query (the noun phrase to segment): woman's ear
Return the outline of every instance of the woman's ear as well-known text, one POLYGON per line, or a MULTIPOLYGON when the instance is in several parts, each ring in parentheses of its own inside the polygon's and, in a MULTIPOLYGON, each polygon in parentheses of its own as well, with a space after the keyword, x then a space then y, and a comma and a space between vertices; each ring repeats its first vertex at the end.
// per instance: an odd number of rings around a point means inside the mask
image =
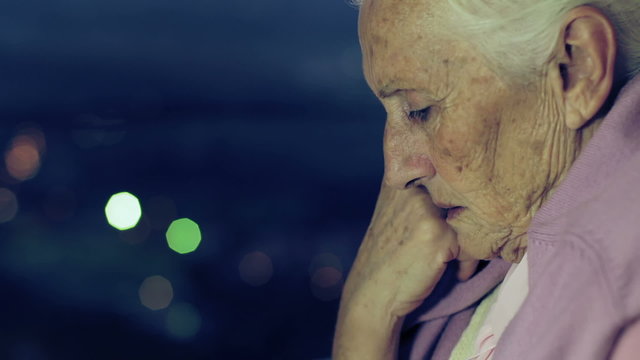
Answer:
POLYGON ((617 43, 614 27, 606 16, 599 10, 591 6, 580 6, 568 12, 562 27, 558 45, 553 56, 555 60, 549 65, 558 67, 559 75, 556 80, 563 82, 555 88, 561 89, 565 111, 565 124, 572 129, 579 129, 592 119, 606 102, 612 90, 615 74, 615 66, 617 43))

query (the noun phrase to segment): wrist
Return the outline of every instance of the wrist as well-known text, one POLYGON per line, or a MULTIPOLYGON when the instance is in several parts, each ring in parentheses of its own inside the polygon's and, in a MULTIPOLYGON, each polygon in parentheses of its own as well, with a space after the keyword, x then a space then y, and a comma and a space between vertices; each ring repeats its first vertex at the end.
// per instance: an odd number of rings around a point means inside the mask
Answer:
POLYGON ((404 318, 383 310, 372 304, 360 303, 362 304, 342 304, 339 313, 333 348, 333 360, 361 359, 394 359, 396 356, 400 333, 404 318))

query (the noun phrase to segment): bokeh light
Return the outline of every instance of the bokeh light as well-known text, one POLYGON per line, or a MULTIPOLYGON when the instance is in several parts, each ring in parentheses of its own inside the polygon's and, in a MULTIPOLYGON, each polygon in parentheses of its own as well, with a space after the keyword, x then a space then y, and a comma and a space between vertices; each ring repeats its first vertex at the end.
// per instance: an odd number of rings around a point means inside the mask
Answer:
POLYGON ((339 298, 342 289, 343 281, 343 274, 342 265, 338 257, 330 253, 323 253, 314 257, 309 268, 311 278, 310 281, 311 291, 315 297, 323 301, 329 301, 339 298))
POLYGON ((27 123, 19 125, 20 129, 17 133, 18 135, 22 135, 26 136, 30 138, 34 141, 41 156, 41 158, 46 149, 46 142, 44 134, 38 125, 31 123, 27 123))
POLYGON ((198 224, 187 218, 182 218, 172 222, 166 233, 167 242, 170 248, 180 254, 186 254, 194 251, 199 245, 201 241, 201 233, 198 224))
POLYGON ((170 281, 163 277, 158 275, 146 278, 142 283, 138 291, 139 297, 142 304, 146 307, 152 310, 158 310, 166 308, 169 306, 173 298, 173 288, 170 281))
POLYGON ((139 201, 135 196, 127 192, 121 192, 112 196, 107 203, 105 209, 105 214, 110 225, 119 230, 126 230, 134 227, 140 219, 142 213, 139 201))
POLYGON ((15 179, 21 181, 27 180, 34 177, 37 173, 40 167, 41 160, 41 156, 36 139, 26 134, 24 135, 19 135, 14 138, 9 148, 5 154, 5 160, 7 172, 15 179))
POLYGON ((273 274, 273 265, 270 257, 264 253, 259 251, 255 251, 244 256, 239 265, 239 270, 240 276, 247 284, 254 286, 260 286, 269 282, 273 274))
POLYGON ((180 339, 188 339, 193 337, 200 331, 202 320, 200 313, 195 307, 187 303, 178 303, 169 308, 166 319, 166 330, 171 336, 180 339))
POLYGON ((333 267, 340 271, 343 271, 342 263, 338 257, 332 253, 326 252, 325 253, 321 253, 317 255, 311 260, 309 268, 309 275, 312 276, 319 268, 328 267, 333 267))
POLYGON ((140 219, 137 225, 133 228, 119 232, 120 238, 125 242, 129 244, 134 245, 139 244, 145 241, 150 235, 151 229, 149 222, 144 215, 140 219))
POLYGON ((342 279, 342 272, 337 269, 333 267, 324 267, 317 270, 316 271, 311 278, 312 284, 318 287, 323 288, 328 288, 339 284, 342 279))
POLYGON ((15 216, 18 210, 18 203, 15 194, 11 191, 5 188, 0 188, 0 223, 10 222, 15 216))

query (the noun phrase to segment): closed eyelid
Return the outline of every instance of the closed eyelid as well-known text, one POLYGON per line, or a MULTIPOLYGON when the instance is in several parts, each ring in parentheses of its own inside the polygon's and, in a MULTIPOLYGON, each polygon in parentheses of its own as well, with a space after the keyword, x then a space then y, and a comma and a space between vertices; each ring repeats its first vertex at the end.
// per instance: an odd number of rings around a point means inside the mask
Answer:
POLYGON ((439 103, 439 100, 429 95, 422 91, 414 91, 408 91, 404 94, 409 107, 413 110, 422 109, 439 103))

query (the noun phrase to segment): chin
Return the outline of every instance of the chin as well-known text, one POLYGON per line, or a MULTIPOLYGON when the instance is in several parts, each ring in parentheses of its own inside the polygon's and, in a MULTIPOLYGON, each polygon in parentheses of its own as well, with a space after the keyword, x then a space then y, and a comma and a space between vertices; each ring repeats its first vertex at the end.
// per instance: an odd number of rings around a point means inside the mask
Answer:
POLYGON ((487 238, 480 238, 472 236, 468 237, 458 232, 458 241, 461 248, 461 254, 458 260, 490 260, 498 257, 501 254, 497 251, 492 250, 491 243, 481 240, 487 238))
POLYGON ((511 231, 504 229, 501 231, 486 231, 489 229, 475 227, 470 231, 464 226, 452 226, 458 235, 458 242, 461 248, 464 260, 474 259, 479 260, 491 260, 502 256, 506 261, 513 262, 517 257, 518 261, 524 255, 524 251, 518 258, 519 251, 514 252, 513 244, 517 244, 511 236, 511 231))

